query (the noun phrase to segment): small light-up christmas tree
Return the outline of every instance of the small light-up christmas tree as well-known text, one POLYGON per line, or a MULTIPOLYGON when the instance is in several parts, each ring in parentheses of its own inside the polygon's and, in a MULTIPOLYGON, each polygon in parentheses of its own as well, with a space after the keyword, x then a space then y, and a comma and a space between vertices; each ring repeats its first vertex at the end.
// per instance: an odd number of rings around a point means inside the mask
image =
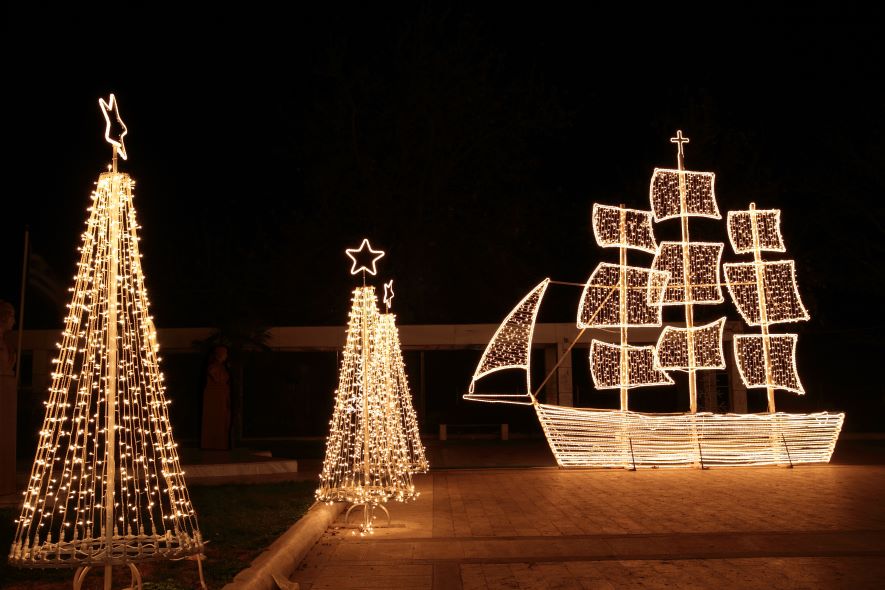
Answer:
POLYGON ((321 501, 345 501, 353 504, 348 512, 358 505, 364 507, 363 533, 372 531, 375 507, 386 511, 384 503, 390 500, 404 501, 414 499, 418 495, 412 482, 409 446, 397 392, 390 377, 392 364, 384 341, 389 330, 383 329, 374 287, 365 285, 365 273, 376 275, 375 262, 385 254, 371 249, 368 240, 363 240, 360 248, 346 250, 353 261, 351 274, 363 273, 363 285, 354 290, 334 409, 327 441, 325 458, 316 497, 321 501), (357 260, 368 255, 372 260, 366 265, 357 260))
POLYGON ((110 589, 113 566, 126 565, 131 571, 133 587, 141 588, 141 577, 135 564, 141 561, 202 556, 203 543, 183 475, 171 429, 154 325, 151 316, 139 251, 132 177, 117 169, 118 157, 127 158, 123 140, 127 130, 121 119, 113 93, 108 102, 99 101, 107 123, 105 137, 113 147, 112 165, 98 179, 82 240, 77 272, 47 401, 46 413, 9 558, 11 564, 23 567, 78 567, 73 580, 77 590, 92 567, 104 567, 104 589, 110 589))
POLYGON ((394 295, 392 280, 384 284, 384 304, 386 312, 379 317, 377 341, 383 362, 382 375, 394 393, 397 402, 405 436, 410 467, 413 472, 426 472, 429 467, 426 457, 425 450, 420 438, 420 432, 416 413, 413 405, 404 363, 395 314, 389 313, 394 295))

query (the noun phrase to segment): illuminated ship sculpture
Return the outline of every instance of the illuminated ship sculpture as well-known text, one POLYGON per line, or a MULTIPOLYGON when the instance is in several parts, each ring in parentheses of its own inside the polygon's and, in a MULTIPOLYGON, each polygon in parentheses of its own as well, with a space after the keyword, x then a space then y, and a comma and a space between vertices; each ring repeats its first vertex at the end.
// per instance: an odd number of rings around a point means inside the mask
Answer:
POLYGON ((795 414, 775 411, 774 392, 777 388, 804 394, 795 366, 796 334, 769 334, 771 324, 809 319, 797 292, 793 261, 762 261, 761 251, 785 252, 779 228, 779 211, 751 209, 728 213, 728 234, 736 254, 754 253, 753 262, 724 264, 727 289, 747 324, 761 327, 761 334, 734 335, 734 355, 745 387, 768 389, 768 412, 748 414, 721 414, 697 411, 697 371, 726 368, 722 345, 725 317, 696 327, 693 306, 723 303, 719 269, 724 243, 690 241, 689 217, 721 219, 714 192, 714 173, 684 170, 683 144, 689 141, 680 132, 670 140, 678 146, 678 168, 654 170, 650 185, 651 211, 593 205, 593 228, 598 246, 619 248, 619 264, 600 263, 586 282, 578 307, 577 326, 580 331, 563 356, 568 355, 588 329, 619 330, 619 342, 590 341, 590 371, 596 388, 620 390, 620 409, 573 408, 538 402, 538 394, 557 369, 562 357, 539 387, 532 390, 530 364, 532 338, 541 301, 552 280, 546 278, 526 295, 504 320, 485 349, 464 398, 468 400, 529 405, 535 409, 557 463, 563 467, 697 467, 827 463, 831 458, 845 414, 826 412, 795 414), (673 384, 669 371, 687 372, 690 412, 658 414, 629 411, 628 394, 632 388, 673 384), (629 328, 662 326, 662 306, 681 306, 685 312, 684 327, 664 326, 655 346, 631 346, 628 341, 629 328), (489 394, 476 392, 477 382, 488 374, 510 369, 526 371, 526 393, 489 394), (655 242, 652 221, 681 220, 681 241, 655 242), (650 268, 627 265, 628 249, 655 254, 650 268))

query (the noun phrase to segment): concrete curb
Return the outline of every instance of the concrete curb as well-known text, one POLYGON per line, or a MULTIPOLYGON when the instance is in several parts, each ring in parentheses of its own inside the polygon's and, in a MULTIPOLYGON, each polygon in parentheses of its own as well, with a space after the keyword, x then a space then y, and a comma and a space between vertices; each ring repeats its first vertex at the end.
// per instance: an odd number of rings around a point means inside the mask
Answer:
POLYGON ((302 518, 301 518, 251 563, 249 567, 237 574, 231 583, 224 586, 222 590, 277 590, 277 586, 273 578, 274 574, 281 579, 287 579, 295 570, 310 550, 345 507, 345 503, 339 502, 333 504, 315 503, 302 518))

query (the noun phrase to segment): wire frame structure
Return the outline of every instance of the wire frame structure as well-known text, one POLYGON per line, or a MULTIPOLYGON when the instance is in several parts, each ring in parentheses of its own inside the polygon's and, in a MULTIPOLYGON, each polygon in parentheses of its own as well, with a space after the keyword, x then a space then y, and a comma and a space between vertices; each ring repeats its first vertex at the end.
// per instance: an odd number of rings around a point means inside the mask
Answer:
POLYGON ((761 327, 761 333, 736 336, 734 343, 734 353, 740 375, 747 388, 766 388, 769 412, 776 412, 774 390, 781 389, 804 395, 804 389, 799 378, 795 358, 798 336, 794 334, 770 334, 770 327, 775 324, 809 320, 809 315, 800 298, 795 275, 795 266, 792 260, 766 261, 762 259, 762 251, 786 252, 780 229, 780 210, 758 210, 752 202, 748 210, 728 212, 729 239, 736 254, 753 253, 754 261, 745 263, 728 263, 724 265, 728 291, 739 312, 748 325, 761 327))
POLYGON ((390 355, 389 330, 383 327, 374 287, 362 286, 354 290, 335 400, 319 487, 316 492, 317 500, 326 502, 341 501, 364 507, 363 533, 373 531, 373 508, 382 507, 389 500, 404 501, 416 499, 418 495, 412 480, 415 445, 409 445, 400 399, 394 386, 395 364, 390 355))
POLYGON ((669 219, 679 219, 681 226, 681 241, 660 242, 652 265, 653 269, 671 273, 662 304, 683 306, 685 329, 665 328, 658 341, 656 367, 662 370, 680 370, 688 373, 690 413, 697 413, 697 371, 723 368, 721 326, 718 331, 711 326, 724 322, 724 317, 709 325, 696 328, 694 324, 694 306, 701 304, 717 304, 724 301, 720 287, 719 272, 723 243, 691 241, 688 220, 693 217, 721 218, 715 196, 713 173, 686 171, 684 164, 684 144, 690 141, 679 130, 671 142, 677 145, 677 169, 655 169, 651 180, 649 194, 655 221, 659 222, 669 219))
MULTIPOLYGON (((619 249, 619 264, 601 262, 584 285, 545 279, 522 299, 499 326, 481 357, 464 400, 532 405, 559 466, 584 468, 735 467, 829 462, 845 419, 842 413, 821 412, 806 414, 775 412, 752 414, 719 414, 697 411, 696 371, 726 368, 723 344, 725 317, 695 326, 693 306, 724 302, 719 271, 724 243, 691 241, 688 224, 691 217, 721 218, 715 198, 713 173, 685 171, 683 145, 688 141, 679 130, 671 142, 678 144, 678 169, 655 169, 650 186, 651 211, 594 204, 592 222, 598 247, 619 249), (577 308, 577 334, 534 391, 531 385, 530 352, 539 306, 549 284, 584 287, 577 308), (610 341, 591 340, 590 369, 596 388, 621 390, 620 409, 577 408, 540 402, 538 395, 588 329, 620 333, 610 341), (641 413, 628 409, 628 392, 635 387, 672 384, 671 371, 688 372, 691 408, 687 413, 641 413), (494 371, 524 370, 528 394, 475 393, 477 381, 494 371), (686 325, 664 325, 655 347, 629 345, 628 329, 661 326, 664 305, 683 306, 686 325), (652 220, 680 219, 682 237, 679 241, 655 243, 652 220), (628 249, 655 254, 651 268, 627 265, 628 249)), ((748 324, 762 326, 763 334, 737 334, 733 338, 739 370, 748 387, 762 386, 796 390, 801 388, 795 368, 796 335, 766 333, 769 324, 808 319, 795 286, 793 261, 760 261, 759 250, 784 252, 777 211, 759 211, 729 212, 729 237, 736 253, 756 252, 755 262, 725 264, 729 293, 748 324)))
POLYGON ((628 410, 628 391, 633 388, 673 384, 673 380, 662 370, 655 367, 655 346, 636 347, 629 344, 628 331, 630 327, 656 327, 662 325, 661 306, 670 272, 627 265, 628 250, 632 249, 652 253, 657 251, 651 220, 652 212, 625 208, 594 204, 592 224, 597 245, 604 248, 619 248, 619 264, 599 263, 584 287, 578 309, 577 327, 583 330, 590 328, 616 328, 620 331, 617 345, 593 339, 590 348, 590 367, 595 389, 618 389, 620 393, 620 410, 628 410))
POLYGON ((542 300, 551 280, 546 278, 528 293, 513 309, 499 326, 483 353, 472 377, 467 394, 462 397, 466 399, 491 403, 505 403, 521 405, 531 405, 533 401, 531 385, 531 348, 535 325, 542 300), (520 369, 526 372, 526 393, 475 393, 475 387, 478 380, 490 374, 511 369, 520 369))
POLYGON ((700 413, 657 414, 565 407, 538 403, 535 408, 549 444, 558 464, 563 467, 657 468, 668 467, 736 467, 825 463, 831 459, 844 419, 844 414, 825 412, 806 414, 775 413, 771 414, 724 414, 700 413))
MULTIPOLYGON (((109 140, 114 147, 112 168, 98 177, 79 251, 80 258, 56 358, 43 422, 8 561, 20 567, 79 567, 73 586, 78 588, 91 567, 105 566, 105 588, 110 586, 112 566, 130 566, 134 586, 142 586, 136 564, 146 560, 202 557, 203 543, 172 432, 155 328, 150 312, 141 258, 131 176, 117 169, 117 155, 125 157, 122 133, 109 140)), ((101 105, 116 113, 118 124, 122 125, 113 94, 109 102, 101 105)))

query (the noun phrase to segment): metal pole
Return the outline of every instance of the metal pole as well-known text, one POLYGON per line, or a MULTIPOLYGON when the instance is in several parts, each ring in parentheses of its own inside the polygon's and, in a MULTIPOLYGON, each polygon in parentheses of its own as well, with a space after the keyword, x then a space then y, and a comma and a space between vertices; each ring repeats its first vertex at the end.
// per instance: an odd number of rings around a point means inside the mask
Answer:
MULTIPOLYGON (((362 294, 363 298, 362 345, 363 383, 363 410, 364 432, 363 457, 364 486, 368 489, 370 481, 369 454, 369 406, 368 402, 369 390, 369 353, 368 314, 369 310, 368 299, 365 284, 365 271, 363 271, 363 281, 364 285, 362 294)), ((369 499, 366 496, 364 500, 366 503, 364 513, 364 527, 368 529, 371 523, 370 518, 370 512, 368 503, 369 499)))
POLYGON ((619 251, 619 295, 620 353, 620 406, 622 411, 628 411, 628 389, 626 385, 629 380, 629 359, 626 349, 628 339, 627 326, 627 299, 626 276, 627 253, 625 245, 626 239, 625 215, 624 204, 619 204, 619 240, 621 244, 619 251))
POLYGON ((105 590, 111 590, 111 549, 113 542, 115 526, 114 516, 116 467, 115 462, 115 425, 117 373, 117 286, 119 258, 118 246, 119 226, 119 206, 120 176, 117 171, 117 154, 114 148, 110 189, 108 193, 109 225, 108 231, 109 249, 108 271, 106 277, 108 286, 107 340, 106 344, 107 358, 105 458, 107 462, 105 502, 106 517, 106 558, 104 584, 105 590))
POLYGON ((679 176, 680 213, 683 260, 683 283, 685 302, 684 306, 685 316, 688 359, 688 379, 690 402, 690 413, 697 413, 697 378, 695 366, 695 357, 693 331, 693 311, 690 270, 690 256, 689 252, 690 242, 688 220, 685 214, 687 209, 686 200, 686 191, 684 171, 684 155, 681 142, 679 145, 677 160, 679 176))
POLYGON ((774 390, 772 386, 770 342, 770 337, 767 316, 764 276, 764 266, 761 256, 756 218, 756 212, 755 203, 751 202, 749 212, 754 251, 754 265, 760 313, 760 321, 762 337, 766 379, 768 412, 775 414, 775 399, 774 390))
POLYGON ((24 243, 20 295, 18 326, 18 332, 16 358, 16 371, 15 375, 16 381, 15 395, 17 396, 18 389, 20 385, 20 380, 22 361, 22 353, 24 322, 25 300, 27 279, 29 267, 29 228, 25 225, 24 238, 24 243))

